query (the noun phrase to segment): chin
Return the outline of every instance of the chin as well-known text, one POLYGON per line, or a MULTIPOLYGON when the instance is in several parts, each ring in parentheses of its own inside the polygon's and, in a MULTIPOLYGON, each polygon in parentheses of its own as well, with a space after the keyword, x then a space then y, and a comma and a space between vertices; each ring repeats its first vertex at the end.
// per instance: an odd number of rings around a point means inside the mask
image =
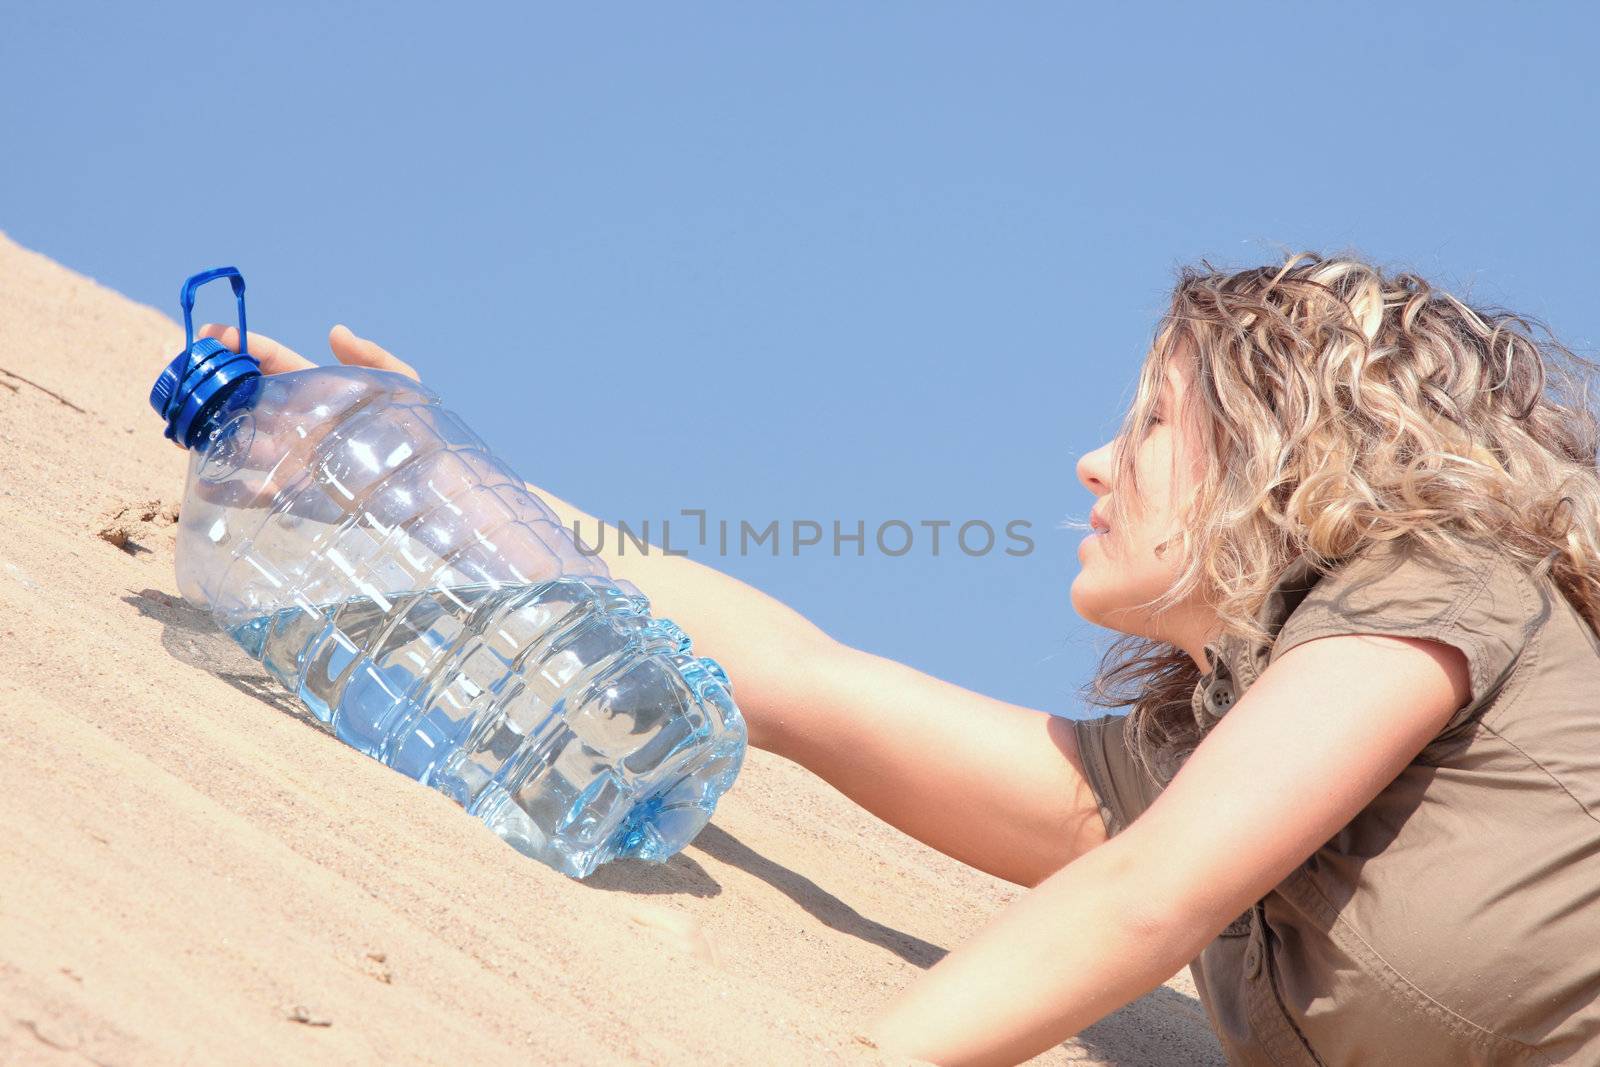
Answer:
POLYGON ((1078 616, 1088 622, 1098 625, 1105 625, 1102 620, 1107 598, 1103 591, 1094 590, 1094 580, 1084 572, 1080 572, 1071 585, 1069 593, 1071 605, 1078 616))
POLYGON ((1140 600, 1134 590, 1098 587, 1094 578, 1081 572, 1071 585, 1070 600, 1075 613, 1085 621, 1115 632, 1137 636, 1146 636, 1142 620, 1130 613, 1130 606, 1140 600))

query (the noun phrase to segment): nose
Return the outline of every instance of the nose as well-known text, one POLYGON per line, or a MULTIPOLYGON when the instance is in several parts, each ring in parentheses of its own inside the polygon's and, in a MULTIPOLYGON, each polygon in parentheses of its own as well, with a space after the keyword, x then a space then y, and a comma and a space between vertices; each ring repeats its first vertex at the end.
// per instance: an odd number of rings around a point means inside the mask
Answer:
POLYGON ((1109 482, 1113 442, 1107 442, 1096 449, 1083 455, 1076 464, 1076 471, 1081 483, 1097 497, 1105 495, 1111 488, 1109 482))

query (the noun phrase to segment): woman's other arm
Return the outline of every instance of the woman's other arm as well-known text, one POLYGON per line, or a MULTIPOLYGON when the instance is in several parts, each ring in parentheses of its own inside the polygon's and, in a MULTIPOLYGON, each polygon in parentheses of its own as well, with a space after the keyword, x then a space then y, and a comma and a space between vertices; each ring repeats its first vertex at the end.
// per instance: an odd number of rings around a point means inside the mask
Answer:
POLYGON ((1155 802, 1119 836, 1046 879, 913 983, 870 1024, 867 1034, 882 1047, 942 1064, 1012 1064, 1035 1056, 1152 989, 1190 962, 1235 918, 1277 885, 1370 803, 1428 743, 1470 696, 1468 664, 1462 652, 1440 642, 1391 636, 1339 634, 1293 647, 1267 668, 1199 745, 1155 802))

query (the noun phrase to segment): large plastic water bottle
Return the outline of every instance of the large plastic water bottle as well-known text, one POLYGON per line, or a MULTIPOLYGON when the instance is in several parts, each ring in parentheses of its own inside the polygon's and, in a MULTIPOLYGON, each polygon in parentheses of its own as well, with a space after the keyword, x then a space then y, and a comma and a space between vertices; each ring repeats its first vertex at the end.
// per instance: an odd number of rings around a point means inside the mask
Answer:
POLYGON ((695 837, 741 768, 747 735, 726 674, 712 659, 693 657, 690 638, 669 620, 652 618, 646 596, 581 548, 556 517, 432 391, 403 374, 349 366, 319 367, 265 376, 247 350, 242 276, 228 266, 188 278, 181 293, 187 347, 159 377, 149 397, 171 439, 191 451, 176 551, 178 586, 344 742, 451 797, 519 850, 579 879, 614 857, 663 861, 695 837), (193 335, 191 316, 196 287, 225 276, 238 296, 240 353, 193 335))

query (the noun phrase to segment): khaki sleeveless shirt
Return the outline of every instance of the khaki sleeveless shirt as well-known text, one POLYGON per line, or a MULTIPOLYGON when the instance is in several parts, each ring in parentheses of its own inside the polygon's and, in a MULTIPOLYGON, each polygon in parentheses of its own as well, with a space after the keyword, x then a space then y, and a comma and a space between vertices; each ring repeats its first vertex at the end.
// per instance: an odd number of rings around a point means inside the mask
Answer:
MULTIPOLYGON (((1202 727, 1215 723, 1272 661, 1301 641, 1345 632, 1437 639, 1461 649, 1469 659, 1472 696, 1433 741, 1349 824, 1221 934, 1189 965, 1203 1006, 1231 1064, 1324 1067, 1351 1065, 1600 1064, 1600 641, 1547 574, 1551 556, 1529 574, 1489 547, 1474 547, 1470 567, 1438 563, 1411 549, 1384 544, 1319 573, 1301 556, 1284 570, 1258 616, 1274 642, 1250 649, 1228 634, 1205 648, 1209 669, 1193 691, 1192 710, 1202 727)), ((1160 790, 1123 743, 1123 713, 1074 722, 1080 754, 1109 835, 1116 835, 1148 808, 1160 790)))

